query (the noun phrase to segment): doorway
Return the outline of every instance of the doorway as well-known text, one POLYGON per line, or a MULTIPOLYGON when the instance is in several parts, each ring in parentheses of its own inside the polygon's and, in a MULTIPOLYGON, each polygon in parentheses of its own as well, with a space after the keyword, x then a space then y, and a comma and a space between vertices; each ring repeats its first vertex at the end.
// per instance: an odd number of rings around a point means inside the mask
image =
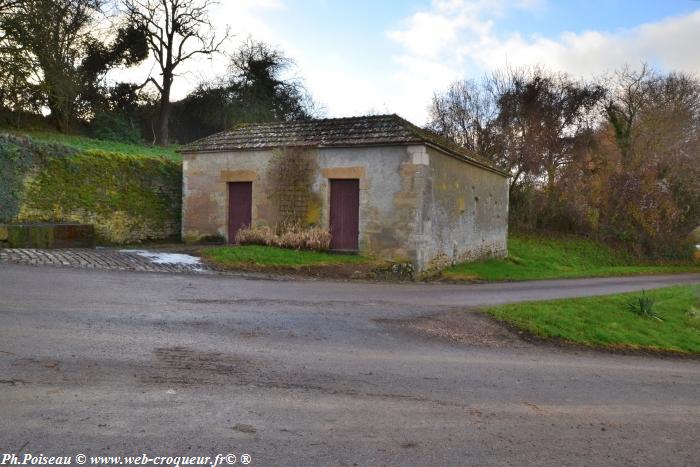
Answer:
POLYGON ((331 250, 337 250, 358 251, 359 224, 359 179, 330 179, 330 219, 331 245, 331 250))
POLYGON ((230 182, 228 186, 228 239, 229 243, 235 243, 236 233, 242 228, 251 226, 252 212, 252 182, 230 182))

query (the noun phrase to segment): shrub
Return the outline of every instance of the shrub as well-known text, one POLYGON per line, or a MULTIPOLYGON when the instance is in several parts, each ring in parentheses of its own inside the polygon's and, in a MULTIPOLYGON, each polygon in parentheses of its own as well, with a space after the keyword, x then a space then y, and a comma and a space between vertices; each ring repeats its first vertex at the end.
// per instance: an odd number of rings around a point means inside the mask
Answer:
POLYGON ((291 226, 286 229, 278 238, 278 246, 284 248, 297 249, 297 250, 305 248, 305 239, 304 230, 297 226, 291 226))
POLYGON ((325 250, 329 249, 331 240, 331 234, 327 229, 323 229, 319 227, 312 227, 305 232, 305 248, 313 250, 325 250))
POLYGON ((286 227, 283 233, 279 236, 278 245, 283 248, 317 250, 327 250, 330 246, 331 236, 328 230, 317 227, 313 227, 305 229, 296 224, 293 224, 286 227))
POLYGON ((268 246, 277 244, 277 239, 273 230, 265 225, 261 227, 253 227, 243 228, 238 231, 235 238, 236 242, 243 245, 264 245, 268 246))
POLYGON ((650 296, 643 290, 641 295, 632 299, 628 305, 628 309, 632 312, 642 317, 662 321, 661 316, 654 310, 656 302, 654 298, 650 296))
POLYGON ((95 138, 103 140, 114 141, 137 144, 142 142, 142 137, 140 131, 135 125, 131 124, 128 118, 120 114, 103 112, 97 114, 90 124, 90 134, 95 138))
POLYGON ((275 234, 274 230, 266 226, 240 229, 236 235, 236 242, 245 245, 262 245, 301 250, 301 249, 314 250, 327 250, 330 246, 331 236, 328 230, 317 227, 305 229, 296 224, 285 226, 279 235, 275 234))

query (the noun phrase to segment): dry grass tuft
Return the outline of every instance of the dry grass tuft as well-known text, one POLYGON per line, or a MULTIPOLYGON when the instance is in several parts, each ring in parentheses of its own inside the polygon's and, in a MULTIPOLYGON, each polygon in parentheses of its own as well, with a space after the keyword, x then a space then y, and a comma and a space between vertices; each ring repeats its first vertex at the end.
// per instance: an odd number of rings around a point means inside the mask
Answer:
POLYGON ((251 227, 240 229, 237 233, 235 238, 236 242, 242 245, 260 245, 271 246, 277 244, 277 236, 271 228, 266 226, 260 227, 251 227))
POLYGON ((239 230, 235 237, 238 244, 245 245, 255 245, 276 246, 289 249, 322 251, 330 249, 331 235, 329 231, 319 227, 303 228, 297 224, 292 224, 284 228, 283 232, 277 235, 274 230, 267 226, 246 228, 239 230))

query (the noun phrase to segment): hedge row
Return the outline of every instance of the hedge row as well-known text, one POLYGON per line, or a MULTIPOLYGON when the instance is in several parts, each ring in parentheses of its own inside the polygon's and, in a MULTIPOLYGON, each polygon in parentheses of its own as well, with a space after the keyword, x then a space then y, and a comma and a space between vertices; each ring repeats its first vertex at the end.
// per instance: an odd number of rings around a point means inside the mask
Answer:
POLYGON ((74 222, 94 224, 99 243, 120 244, 179 237, 180 232, 182 164, 164 158, 142 157, 90 150, 78 151, 62 145, 41 143, 29 139, 0 134, 0 222, 74 222))

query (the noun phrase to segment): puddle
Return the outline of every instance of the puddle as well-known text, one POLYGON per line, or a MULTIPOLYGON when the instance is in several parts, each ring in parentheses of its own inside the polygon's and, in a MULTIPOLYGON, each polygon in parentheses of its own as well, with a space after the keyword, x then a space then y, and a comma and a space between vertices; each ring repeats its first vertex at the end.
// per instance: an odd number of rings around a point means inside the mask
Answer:
POLYGON ((147 258, 154 264, 161 264, 186 266, 199 271, 203 270, 204 268, 201 262, 200 258, 191 255, 176 253, 155 252, 146 250, 120 250, 120 252, 134 254, 147 258))

